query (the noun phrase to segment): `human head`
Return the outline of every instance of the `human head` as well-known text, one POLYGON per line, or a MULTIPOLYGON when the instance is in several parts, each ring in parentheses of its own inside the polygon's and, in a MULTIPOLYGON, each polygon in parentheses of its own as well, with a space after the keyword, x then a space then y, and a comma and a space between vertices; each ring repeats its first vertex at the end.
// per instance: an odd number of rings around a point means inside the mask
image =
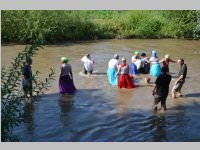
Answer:
POLYGON ((146 57, 146 53, 142 53, 141 56, 142 57, 146 57))
POLYGON ((184 63, 184 59, 183 58, 179 58, 178 60, 178 64, 183 65, 184 63))
POLYGON ((61 62, 63 63, 67 63, 69 61, 67 57, 61 57, 61 62))
POLYGON ((32 59, 30 57, 26 57, 26 63, 29 65, 33 64, 32 63, 32 59))
POLYGON ((162 67, 161 70, 162 73, 165 74, 167 73, 167 68, 166 67, 162 67))
POLYGON ((157 57, 157 54, 155 50, 153 50, 152 53, 152 57, 157 57))
POLYGON ((123 62, 121 63, 126 63, 126 58, 124 57, 122 57, 121 61, 123 62))
POLYGON ((85 55, 87 56, 85 57, 90 58, 90 54, 89 53, 85 55))
POLYGON ((119 59, 119 55, 117 54, 115 54, 114 57, 114 59, 119 59))
POLYGON ((169 59, 170 57, 167 53, 164 57, 165 59, 169 59))
POLYGON ((135 51, 134 54, 138 56, 139 55, 139 51, 135 51))

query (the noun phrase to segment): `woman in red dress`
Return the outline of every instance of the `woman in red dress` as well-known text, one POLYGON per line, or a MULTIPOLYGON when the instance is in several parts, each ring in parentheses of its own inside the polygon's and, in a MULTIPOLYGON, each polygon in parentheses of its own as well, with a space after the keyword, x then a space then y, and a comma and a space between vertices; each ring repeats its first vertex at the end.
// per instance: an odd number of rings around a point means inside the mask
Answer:
POLYGON ((135 86, 133 82, 133 81, 129 75, 129 65, 126 64, 126 60, 123 56, 121 62, 122 60, 122 62, 119 67, 117 72, 116 75, 117 77, 119 74, 118 83, 118 88, 125 88, 130 89, 135 87, 135 86))

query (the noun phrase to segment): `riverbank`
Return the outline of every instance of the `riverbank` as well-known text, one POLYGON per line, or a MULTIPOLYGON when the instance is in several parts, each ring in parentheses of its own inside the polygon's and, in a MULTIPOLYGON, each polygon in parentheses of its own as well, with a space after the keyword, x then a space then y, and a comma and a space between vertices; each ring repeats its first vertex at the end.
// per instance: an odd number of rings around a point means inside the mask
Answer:
POLYGON ((46 43, 54 43, 62 41, 90 40, 105 39, 119 39, 142 38, 140 39, 152 38, 156 39, 163 38, 186 39, 198 39, 200 31, 196 29, 199 25, 198 19, 198 11, 189 11, 181 10, 172 11, 160 10, 152 11, 154 10, 114 11, 105 10, 85 11, 47 11, 43 10, 37 11, 16 11, 18 10, 11 11, 3 10, 2 13, 2 42, 12 42, 21 43, 25 44, 30 43, 38 39, 46 43))

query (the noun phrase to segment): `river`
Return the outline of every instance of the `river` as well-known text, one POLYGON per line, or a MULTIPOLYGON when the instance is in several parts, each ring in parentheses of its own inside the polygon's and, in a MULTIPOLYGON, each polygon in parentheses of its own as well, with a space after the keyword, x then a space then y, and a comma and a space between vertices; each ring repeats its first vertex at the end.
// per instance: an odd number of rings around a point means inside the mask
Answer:
MULTIPOLYGON (((52 82, 52 86, 34 105, 24 107, 25 113, 24 121, 19 126, 14 128, 14 134, 18 136, 21 141, 39 141, 72 142, 85 141, 118 142, 127 141, 131 142, 146 141, 200 141, 200 55, 200 42, 192 40, 181 40, 163 39, 159 40, 151 39, 132 39, 128 40, 107 40, 89 41, 49 45, 44 46, 33 58, 33 71, 39 70, 41 73, 40 78, 43 79, 48 74, 50 66, 54 68, 56 72, 56 80, 52 82), (143 81, 144 75, 137 76, 137 83, 139 87, 129 90, 112 87, 108 84, 106 73, 108 62, 116 52, 121 56, 125 56, 129 64, 132 56, 132 51, 136 49, 145 52, 149 55, 152 49, 156 50, 159 58, 163 58, 164 54, 168 54, 176 61, 179 57, 183 57, 188 67, 188 72, 186 81, 183 87, 183 97, 172 101, 170 94, 167 99, 167 106, 168 110, 164 113, 158 111, 158 113, 152 113, 151 108, 153 103, 152 86, 146 85, 143 81), (74 77, 74 81, 75 85, 78 90, 75 95, 62 97, 58 94, 58 80, 60 68, 60 57, 67 56, 70 60, 69 62, 72 66, 74 77), (80 72, 83 68, 80 58, 87 53, 91 53, 95 59, 95 63, 94 67, 97 73, 89 78, 80 76, 80 72)), ((1 51, 1 59, 2 64, 8 66, 12 58, 16 56, 18 52, 24 49, 25 45, 7 44, 9 45, 2 44, 1 51)), ((170 90, 175 82, 175 77, 178 73, 179 65, 170 63, 170 71, 173 77, 170 86, 170 90)))

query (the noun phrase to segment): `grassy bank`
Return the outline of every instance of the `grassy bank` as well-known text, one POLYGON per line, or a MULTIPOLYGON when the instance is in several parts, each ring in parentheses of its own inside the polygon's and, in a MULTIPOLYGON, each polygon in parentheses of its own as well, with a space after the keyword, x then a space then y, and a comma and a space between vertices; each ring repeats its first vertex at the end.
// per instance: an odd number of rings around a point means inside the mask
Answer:
POLYGON ((1 37, 3 42, 29 43, 37 39, 50 43, 54 42, 58 42, 72 40, 104 39, 115 38, 192 38, 199 38, 200 31, 199 30, 198 11, 183 11, 185 10, 167 11, 163 10, 159 11, 143 11, 139 10, 135 11, 67 11, 42 11, 44 10, 36 11, 38 10, 30 11, 1 11, 1 37))

